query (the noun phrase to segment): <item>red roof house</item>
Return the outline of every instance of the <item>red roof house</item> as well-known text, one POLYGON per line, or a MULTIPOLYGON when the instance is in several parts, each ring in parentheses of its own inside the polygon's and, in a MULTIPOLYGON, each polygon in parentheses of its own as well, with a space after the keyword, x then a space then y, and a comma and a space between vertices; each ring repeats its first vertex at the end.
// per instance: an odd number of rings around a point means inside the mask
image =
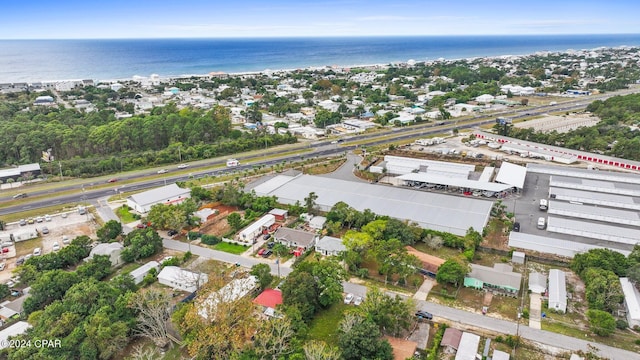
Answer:
POLYGON ((283 303, 282 294, 280 290, 270 289, 266 289, 252 301, 258 305, 260 305, 266 308, 270 308, 275 309, 277 305, 281 304, 283 303))

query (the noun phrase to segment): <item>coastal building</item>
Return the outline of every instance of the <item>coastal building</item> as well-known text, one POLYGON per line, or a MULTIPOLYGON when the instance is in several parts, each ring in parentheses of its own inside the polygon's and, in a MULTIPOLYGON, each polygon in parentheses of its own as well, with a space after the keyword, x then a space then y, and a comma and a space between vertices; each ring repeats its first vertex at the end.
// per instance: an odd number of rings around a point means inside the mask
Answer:
POLYGON ((273 237, 276 242, 279 242, 287 246, 291 247, 307 249, 314 246, 317 239, 316 233, 282 227, 281 227, 274 233, 273 237))
POLYGON ((133 278, 135 284, 137 285, 141 283, 146 275, 152 270, 150 269, 155 269, 157 273, 157 270, 158 272, 160 268, 160 264, 156 261, 150 261, 134 270, 129 273, 133 278))
POLYGON ((549 281, 548 308, 556 310, 558 312, 565 313, 567 306, 566 278, 564 271, 556 269, 551 269, 549 273, 549 281))
POLYGON ((337 256, 342 252, 346 251, 346 248, 342 241, 342 239, 329 236, 322 236, 317 242, 315 246, 315 250, 321 254, 325 256, 337 256))
POLYGON ((632 328, 636 327, 640 327, 640 292, 636 286, 629 280, 630 279, 625 277, 620 279, 620 281, 624 296, 624 303, 626 312, 626 316, 628 325, 632 328))
POLYGON ((475 264, 470 264, 471 272, 464 277, 464 286, 479 289, 486 289, 491 291, 515 296, 520 290, 522 279, 522 275, 519 273, 513 272, 512 266, 506 264, 496 263, 493 268, 475 264))
POLYGON ((248 226, 239 233, 238 237, 240 241, 247 242, 251 242, 258 236, 263 233, 264 230, 268 228, 275 223, 276 219, 274 215, 270 214, 267 214, 248 226))
POLYGON ((179 204, 190 197, 190 189, 186 189, 180 188, 176 183, 132 195, 127 198, 127 205, 131 208, 140 213, 147 213, 151 208, 154 205, 160 204, 167 205, 179 204))
POLYGON ((173 266, 165 266, 158 275, 158 282, 173 289, 192 293, 208 282, 208 275, 204 273, 199 273, 173 266))
POLYGON ((118 266, 124 263, 121 257, 121 253, 124 248, 123 245, 117 242, 112 243, 101 243, 92 248, 88 257, 83 260, 86 261, 90 261, 94 256, 99 255, 103 255, 108 256, 112 266, 118 266))

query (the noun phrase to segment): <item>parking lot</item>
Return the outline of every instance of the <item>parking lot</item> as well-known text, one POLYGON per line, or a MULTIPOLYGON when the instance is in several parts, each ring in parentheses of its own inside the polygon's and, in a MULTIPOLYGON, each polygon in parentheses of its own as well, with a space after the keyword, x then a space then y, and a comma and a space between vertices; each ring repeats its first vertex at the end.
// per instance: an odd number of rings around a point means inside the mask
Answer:
POLYGON ((78 236, 85 235, 94 237, 97 229, 97 225, 88 211, 85 215, 81 215, 76 211, 66 213, 66 218, 62 214, 51 214, 50 221, 45 221, 45 214, 42 214, 42 222, 37 222, 35 217, 32 224, 20 225, 20 222, 13 223, 9 223, 4 231, 0 232, 0 236, 7 237, 10 233, 15 235, 31 232, 37 232, 38 237, 33 239, 20 241, 9 247, 10 251, 2 254, 5 269, 0 272, 0 283, 4 283, 12 276, 12 272, 16 266, 15 262, 18 258, 32 254, 35 248, 40 248, 43 255, 53 251, 53 245, 57 242, 60 247, 67 246, 63 242, 63 238, 65 237, 71 240, 78 236), (43 235, 43 228, 47 227, 48 233, 43 235))

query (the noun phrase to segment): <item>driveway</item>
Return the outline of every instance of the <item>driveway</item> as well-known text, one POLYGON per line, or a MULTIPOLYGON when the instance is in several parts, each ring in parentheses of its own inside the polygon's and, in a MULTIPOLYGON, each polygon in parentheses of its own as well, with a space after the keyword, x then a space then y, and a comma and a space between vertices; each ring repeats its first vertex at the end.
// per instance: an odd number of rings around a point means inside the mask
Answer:
POLYGON ((347 159, 345 163, 341 167, 334 171, 330 173, 319 175, 318 176, 326 177, 331 178, 352 181, 356 181, 363 182, 363 180, 354 175, 354 165, 358 164, 362 161, 362 157, 349 152, 347 155, 347 159))

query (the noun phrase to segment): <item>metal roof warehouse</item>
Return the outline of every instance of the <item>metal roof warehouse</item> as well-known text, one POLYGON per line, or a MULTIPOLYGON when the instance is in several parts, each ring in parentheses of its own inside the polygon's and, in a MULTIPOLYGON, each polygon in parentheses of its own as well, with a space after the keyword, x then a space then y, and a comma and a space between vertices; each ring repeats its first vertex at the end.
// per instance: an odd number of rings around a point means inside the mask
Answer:
MULTIPOLYGON (((272 179, 257 185, 252 189, 260 196, 276 196, 280 202, 285 204, 304 203, 304 198, 313 192, 318 196, 316 203, 321 211, 328 211, 336 203, 342 201, 359 211, 369 209, 377 214, 415 222, 422 227, 463 236, 470 226, 479 231, 487 224, 493 204, 491 201, 464 197, 415 191, 410 189, 359 182, 348 181, 309 175, 299 175, 294 177, 283 175, 279 175, 272 179)), ((249 185, 246 189, 251 190, 249 185)))

